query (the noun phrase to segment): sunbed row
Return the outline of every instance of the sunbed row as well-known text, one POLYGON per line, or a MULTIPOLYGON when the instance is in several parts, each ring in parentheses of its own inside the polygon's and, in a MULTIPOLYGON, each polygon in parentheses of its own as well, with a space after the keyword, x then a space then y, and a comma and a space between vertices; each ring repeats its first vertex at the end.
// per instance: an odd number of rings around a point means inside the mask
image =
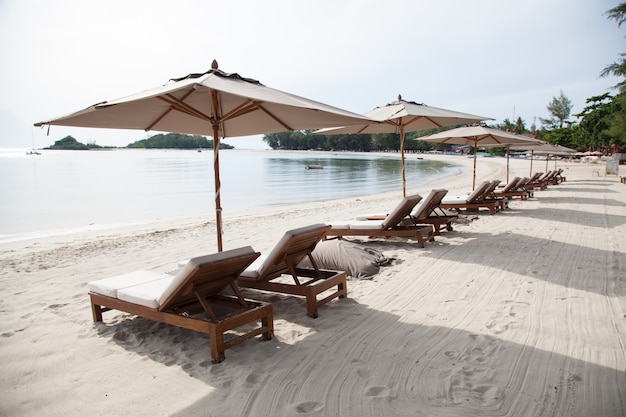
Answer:
POLYGON ((346 272, 319 268, 312 255, 317 244, 323 240, 348 236, 414 237, 421 248, 444 229, 450 231, 457 215, 446 210, 487 208, 492 214, 506 207, 510 197, 529 198, 529 190, 525 194, 511 184, 521 182, 518 178, 498 190, 499 181, 483 182, 467 196, 448 196, 445 189, 432 190, 424 199, 418 195, 406 197, 388 214, 378 213, 357 216, 354 220, 312 225, 288 231, 267 255, 261 255, 249 246, 191 259, 175 275, 148 271, 138 271, 88 283, 93 319, 96 323, 103 320, 102 313, 111 310, 118 310, 153 320, 209 334, 211 355, 214 363, 223 361, 225 349, 257 336, 269 341, 273 332, 273 309, 270 303, 243 297, 240 287, 295 295, 305 297, 307 314, 316 319, 319 307, 337 298, 345 298, 348 294, 346 272), (312 268, 300 268, 300 264, 307 257, 312 268))

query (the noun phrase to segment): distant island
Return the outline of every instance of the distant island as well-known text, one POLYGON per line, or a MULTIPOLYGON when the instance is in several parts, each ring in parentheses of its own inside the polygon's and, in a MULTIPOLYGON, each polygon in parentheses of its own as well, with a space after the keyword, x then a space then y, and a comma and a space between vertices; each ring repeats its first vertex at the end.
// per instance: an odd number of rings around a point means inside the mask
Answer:
MULTIPOLYGON (((213 140, 208 140, 206 137, 198 135, 190 135, 174 133, 159 134, 132 143, 126 146, 126 148, 141 149, 190 149, 213 148, 213 140)), ((43 149, 54 150, 80 150, 103 149, 111 149, 114 147, 101 146, 94 143, 89 143, 85 144, 78 141, 73 136, 68 136, 57 141, 51 146, 43 149)), ((220 143, 220 149, 234 149, 232 145, 220 143)))
MULTIPOLYGON (((167 134, 158 134, 145 139, 134 142, 128 145, 127 148, 165 149, 190 149, 213 148, 213 140, 209 140, 205 136, 197 135, 191 135, 175 133, 169 133, 167 134)), ((234 147, 228 144, 220 143, 220 149, 233 149, 234 147)))

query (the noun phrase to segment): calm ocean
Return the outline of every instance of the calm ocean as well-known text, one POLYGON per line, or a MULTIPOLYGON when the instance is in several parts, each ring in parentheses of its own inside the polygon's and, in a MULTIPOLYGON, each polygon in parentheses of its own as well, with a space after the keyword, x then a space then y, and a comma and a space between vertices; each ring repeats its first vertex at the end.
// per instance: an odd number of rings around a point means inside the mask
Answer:
MULTIPOLYGON (((213 151, 145 150, 75 151, 41 151, 41 155, 26 155, 24 150, 0 149, 0 241, 4 241, 96 225, 104 227, 108 225, 214 213, 213 151)), ((229 150, 220 152, 222 191, 221 195, 223 210, 233 213, 242 209, 289 203, 370 195, 396 189, 401 192, 401 162, 397 156, 349 155, 332 153, 229 150), (323 165, 323 169, 304 169, 308 165, 323 165)), ((423 160, 410 154, 406 161, 407 188, 419 187, 439 178, 459 173, 454 164, 423 160)))

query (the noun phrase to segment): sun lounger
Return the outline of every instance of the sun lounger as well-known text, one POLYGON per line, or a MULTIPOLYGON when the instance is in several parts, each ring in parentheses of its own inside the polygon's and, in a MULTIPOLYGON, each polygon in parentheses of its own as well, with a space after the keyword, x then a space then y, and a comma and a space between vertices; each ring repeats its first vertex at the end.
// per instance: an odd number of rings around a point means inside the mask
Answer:
MULTIPOLYGON (((432 224, 436 235, 440 234, 440 230, 443 226, 449 231, 453 231, 452 221, 458 219, 458 214, 453 214, 445 211, 439 207, 442 200, 448 191, 444 189, 432 189, 428 195, 417 203, 414 209, 407 218, 416 224, 432 224)), ((355 220, 384 220, 387 214, 373 214, 357 216, 355 220)))
POLYGON ((529 181, 529 177, 522 178, 518 177, 514 177, 501 189, 494 190, 491 194, 495 197, 506 197, 511 199, 514 197, 519 197, 522 199, 526 199, 529 193, 522 187, 529 181))
POLYGON ((560 170, 549 171, 548 175, 543 179, 549 184, 552 185, 556 185, 560 183, 561 182, 565 181, 565 177, 562 176, 563 169, 558 169, 560 170))
POLYGON ((417 224, 412 220, 407 218, 415 207, 422 197, 418 195, 405 197, 395 209, 382 220, 358 220, 338 222, 331 222, 331 228, 327 233, 326 238, 332 237, 341 238, 345 236, 391 237, 411 237, 416 239, 419 247, 423 248, 425 241, 434 241, 434 228, 432 224, 417 224))
POLYGON ((263 340, 271 340, 273 329, 273 314, 271 304, 243 298, 236 283, 238 275, 260 255, 250 247, 236 249, 191 259, 176 275, 146 271, 138 271, 110 278, 90 282, 88 285, 94 323, 103 321, 102 313, 111 310, 119 310, 142 317, 208 334, 210 338, 210 348, 213 364, 225 359, 224 350, 260 334, 263 340), (257 327, 251 329, 247 325, 244 330, 240 328, 251 323, 257 323, 257 327), (229 288, 232 294, 224 293, 229 288), (228 340, 224 337, 228 331, 228 340))
POLYGON ((530 190, 536 190, 534 189, 545 190, 547 187, 547 181, 541 179, 544 173, 540 172, 536 172, 530 179, 528 183, 526 184, 526 188, 530 190))
POLYGON ((314 318, 318 317, 318 308, 336 298, 346 298, 347 292, 346 272, 340 271, 319 269, 313 259, 311 253, 331 227, 322 223, 287 231, 270 253, 260 257, 240 274, 238 282, 241 287, 251 288, 302 296, 306 297, 306 306, 308 315, 314 318), (314 268, 298 268, 297 265, 307 256, 314 268), (325 297, 318 300, 318 295, 325 297), (289 280, 284 280, 290 276, 289 280))
POLYGON ((559 169, 554 176, 554 179, 557 185, 558 184, 566 181, 566 177, 562 175, 564 171, 562 170, 564 169, 559 169))
POLYGON ((525 188, 527 183, 530 181, 530 177, 519 178, 521 177, 516 177, 510 181, 506 185, 502 190, 495 190, 492 194, 496 197, 506 197, 511 198, 518 197, 522 200, 526 199, 533 196, 532 191, 525 188))
POLYGON ((494 193, 497 188, 500 184, 501 180, 493 180, 488 187, 486 187, 483 193, 483 201, 488 202, 496 202, 496 210, 503 210, 508 207, 508 202, 509 198, 506 196, 495 195, 494 193))
POLYGON ((491 181, 484 181, 476 187, 472 193, 468 195, 446 196, 441 202, 440 207, 444 209, 454 209, 458 211, 462 209, 469 210, 478 210, 482 208, 485 208, 489 210, 490 214, 495 214, 498 210, 499 203, 495 201, 485 201, 486 197, 484 193, 491 184, 491 181))

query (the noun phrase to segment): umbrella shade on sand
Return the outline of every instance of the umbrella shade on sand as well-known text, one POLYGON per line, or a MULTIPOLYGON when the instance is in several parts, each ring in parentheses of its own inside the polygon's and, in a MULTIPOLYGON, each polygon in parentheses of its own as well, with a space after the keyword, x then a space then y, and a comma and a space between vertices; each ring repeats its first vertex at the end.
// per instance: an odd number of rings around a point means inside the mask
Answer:
POLYGON ((209 71, 171 80, 162 86, 115 100, 102 102, 68 115, 36 123, 35 126, 54 125, 101 128, 134 129, 213 136, 214 150, 215 203, 218 252, 222 250, 222 224, 220 192, 221 188, 219 173, 219 151, 220 138, 254 135, 297 130, 316 129, 341 125, 363 124, 371 121, 363 116, 318 102, 267 87, 255 80, 243 77, 235 73, 226 73, 218 69, 218 63, 214 60, 209 71))
MULTIPOLYGON (((449 130, 423 137, 416 138, 421 141, 473 146, 474 154, 472 189, 475 189, 476 173, 476 150, 479 146, 490 147, 506 147, 510 145, 520 145, 533 146, 541 143, 539 140, 483 126, 469 126, 449 130)), ((507 179, 508 177, 508 164, 507 166, 507 179)))
POLYGON ((392 133, 399 134, 400 138, 402 169, 402 184, 403 196, 406 196, 405 162, 404 151, 405 133, 450 126, 455 126, 479 122, 492 119, 486 117, 439 108, 404 100, 398 95, 398 100, 383 106, 374 109, 363 114, 367 118, 377 122, 368 122, 360 124, 317 130, 314 134, 373 134, 392 133))

